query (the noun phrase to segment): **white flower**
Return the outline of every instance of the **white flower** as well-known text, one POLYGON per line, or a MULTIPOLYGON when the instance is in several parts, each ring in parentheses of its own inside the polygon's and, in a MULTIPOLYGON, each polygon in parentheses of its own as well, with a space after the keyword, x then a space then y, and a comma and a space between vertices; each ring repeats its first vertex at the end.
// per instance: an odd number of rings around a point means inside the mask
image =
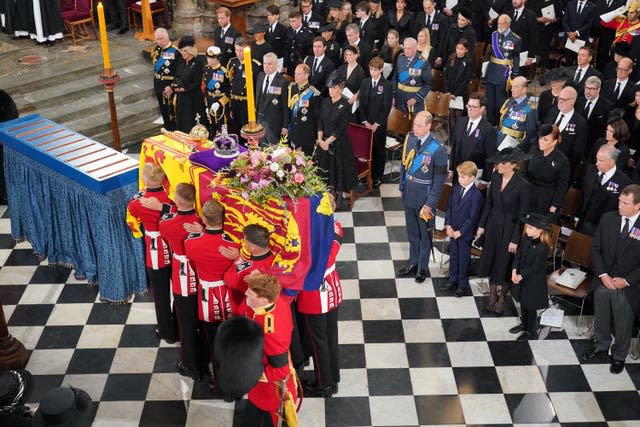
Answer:
POLYGON ((271 153, 272 159, 276 160, 278 158, 282 155, 286 153, 286 151, 287 147, 282 147, 275 150, 271 153))
POLYGON ((274 162, 272 163, 271 163, 269 167, 272 172, 275 172, 279 170, 280 168, 278 163, 274 162))
POLYGON ((281 169, 277 171, 276 174, 279 178, 283 178, 285 176, 285 172, 281 169))

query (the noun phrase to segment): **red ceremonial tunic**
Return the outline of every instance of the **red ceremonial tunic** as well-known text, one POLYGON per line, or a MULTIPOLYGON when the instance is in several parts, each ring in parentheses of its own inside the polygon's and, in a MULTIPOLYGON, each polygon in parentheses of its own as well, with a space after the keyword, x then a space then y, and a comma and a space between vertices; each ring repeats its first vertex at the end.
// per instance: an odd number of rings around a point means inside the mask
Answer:
POLYGON ((614 40, 614 44, 625 42, 632 45, 633 37, 640 35, 640 23, 636 22, 632 27, 629 21, 626 17, 621 17, 610 21, 608 23, 601 20, 600 22, 602 26, 615 30, 616 32, 614 40))
POLYGON ((200 320, 207 322, 222 322, 231 316, 231 308, 230 293, 222 280, 224 274, 229 268, 233 262, 221 254, 218 249, 221 246, 239 248, 239 245, 235 243, 226 235, 222 229, 218 230, 205 229, 203 232, 190 235, 185 242, 185 252, 188 259, 194 267, 198 277, 198 315, 200 320))
MULTIPOLYGON (((142 224, 144 231, 146 258, 146 267, 155 270, 171 266, 171 255, 170 250, 166 242, 160 237, 159 228, 159 223, 161 216, 161 211, 154 210, 143 207, 140 202, 145 196, 154 197, 164 204, 169 205, 173 204, 162 186, 155 188, 149 188, 138 193, 132 198, 127 207, 127 216, 142 224)), ((132 231, 136 232, 135 228, 137 224, 130 224, 132 231)))
POLYGON ((334 221, 334 239, 327 263, 326 270, 324 276, 324 281, 320 289, 316 291, 301 291, 297 297, 297 308, 300 313, 316 315, 317 314, 323 314, 333 310, 341 304, 343 300, 343 293, 339 275, 336 269, 336 258, 341 247, 342 233, 342 226, 338 221, 334 221))
POLYGON ((282 380, 286 381, 287 388, 295 401, 297 397, 296 386, 292 372, 295 372, 289 356, 289 350, 293 326, 290 306, 280 295, 274 304, 258 309, 254 309, 248 306, 245 299, 239 308, 239 313, 254 320, 264 330, 264 354, 263 358, 264 372, 259 381, 248 393, 248 399, 261 410, 273 413, 279 410, 282 391, 280 385, 282 380))
POLYGON ((197 291, 197 282, 195 273, 185 254, 184 242, 189 233, 184 228, 184 224, 196 222, 200 223, 200 219, 195 212, 195 208, 188 211, 180 211, 164 214, 161 219, 159 226, 160 233, 169 245, 173 253, 172 266, 172 292, 183 297, 194 295, 197 291))
POLYGON ((262 272, 267 272, 271 269, 275 256, 269 252, 261 256, 253 256, 249 259, 245 261, 240 258, 224 273, 224 283, 231 291, 231 299, 233 312, 237 314, 237 308, 244 300, 244 294, 248 288, 244 278, 254 270, 259 270, 262 272))

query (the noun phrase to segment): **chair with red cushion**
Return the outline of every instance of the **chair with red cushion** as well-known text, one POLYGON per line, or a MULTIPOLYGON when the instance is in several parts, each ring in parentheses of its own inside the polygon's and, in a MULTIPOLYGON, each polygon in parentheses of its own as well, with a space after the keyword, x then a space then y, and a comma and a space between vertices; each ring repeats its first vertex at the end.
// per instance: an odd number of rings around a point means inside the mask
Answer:
POLYGON ((71 34, 73 45, 76 45, 78 40, 76 36, 76 27, 80 27, 85 34, 89 34, 87 24, 91 24, 94 38, 97 40, 98 38, 93 17, 93 4, 92 0, 63 0, 61 12, 64 24, 66 25, 71 34))
MULTIPOLYGON (((138 15, 141 21, 142 13, 142 7, 141 0, 130 0, 129 5, 128 14, 129 12, 129 27, 135 31, 138 29, 138 15)), ((158 14, 163 14, 163 23, 166 29, 169 26, 167 17, 167 13, 166 0, 150 0, 150 6, 152 18, 158 14)))
POLYGON ((367 178, 367 190, 361 193, 357 193, 352 190, 350 192, 350 206, 352 207, 354 202, 359 198, 372 193, 373 192, 372 181, 372 154, 373 132, 365 127, 357 124, 349 123, 347 127, 348 136, 351 142, 356 165, 357 179, 367 178))

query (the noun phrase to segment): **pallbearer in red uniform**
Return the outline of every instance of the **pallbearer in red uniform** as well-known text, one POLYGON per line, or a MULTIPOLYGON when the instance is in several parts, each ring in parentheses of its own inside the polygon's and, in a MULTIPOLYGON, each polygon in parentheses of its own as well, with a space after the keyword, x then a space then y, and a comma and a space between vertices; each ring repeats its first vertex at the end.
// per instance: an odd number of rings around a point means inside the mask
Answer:
POLYGON ((195 198, 195 188, 192 184, 182 183, 176 186, 174 201, 177 208, 176 212, 164 214, 160 222, 160 234, 169 245, 173 253, 172 266, 172 290, 175 304, 181 343, 181 359, 178 363, 178 370, 180 374, 198 379, 200 378, 201 359, 200 355, 201 349, 197 311, 197 281, 195 273, 185 254, 184 242, 189 233, 184 226, 188 224, 201 224, 194 208, 195 198))
POLYGON ((331 397, 332 393, 337 393, 340 379, 340 373, 338 361, 338 307, 343 301, 342 287, 335 263, 342 241, 342 225, 336 220, 334 226, 334 239, 329 256, 322 286, 318 291, 301 291, 297 297, 297 307, 303 322, 302 328, 308 340, 314 364, 315 376, 315 383, 305 385, 305 397, 331 397))
MULTIPOLYGON (((185 251, 187 258, 195 269, 198 279, 198 316, 205 333, 212 365, 214 361, 213 355, 214 341, 218 327, 231 316, 231 305, 229 292, 222 279, 224 273, 234 261, 226 257, 219 250, 223 247, 237 251, 240 247, 235 243, 224 233, 223 228, 225 211, 223 206, 215 200, 208 200, 202 208, 202 218, 205 228, 201 233, 191 233, 185 242, 185 251)), ((212 367, 212 378, 210 386, 212 393, 216 393, 215 371, 212 367)))
POLYGON ((145 207, 145 199, 154 198, 167 208, 173 205, 162 185, 165 175, 160 166, 148 163, 143 167, 142 174, 145 189, 135 195, 129 203, 127 211, 127 222, 134 236, 140 238, 144 232, 146 257, 146 268, 154 300, 157 322, 156 335, 169 343, 175 342, 177 336, 176 323, 170 300, 171 254, 167 243, 160 237, 159 228, 159 223, 162 213, 161 211, 145 207))
POLYGON ((239 308, 239 313, 254 320, 264 330, 264 373, 256 385, 249 391, 247 410, 243 417, 243 426, 250 427, 278 425, 279 418, 287 414, 287 418, 295 416, 295 403, 297 399, 297 392, 295 372, 289 356, 289 348, 293 326, 289 304, 280 295, 281 288, 276 277, 260 273, 251 275, 246 278, 247 287, 245 300, 239 308))
MULTIPOLYGON (((234 312, 244 299, 244 294, 247 289, 247 285, 245 279, 250 273, 256 270, 265 273, 270 271, 273 265, 274 257, 269 248, 269 231, 264 227, 257 224, 250 224, 243 229, 245 246, 251 255, 249 259, 238 258, 235 262, 227 271, 224 275, 224 281, 227 287, 231 290, 232 304, 232 308, 234 312)), ((229 257, 233 256, 233 250, 223 250, 223 254, 229 257)))

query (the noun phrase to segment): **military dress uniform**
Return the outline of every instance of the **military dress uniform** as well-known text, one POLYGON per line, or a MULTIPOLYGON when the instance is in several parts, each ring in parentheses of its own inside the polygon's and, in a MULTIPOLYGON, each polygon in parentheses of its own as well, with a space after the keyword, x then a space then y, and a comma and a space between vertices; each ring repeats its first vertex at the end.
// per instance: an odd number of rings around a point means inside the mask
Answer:
POLYGON ((231 59, 235 57, 235 40, 241 36, 240 32, 235 28, 233 26, 229 26, 225 32, 222 27, 217 27, 214 31, 214 45, 219 47, 221 50, 221 56, 220 60, 221 64, 227 64, 231 59))
POLYGON ((256 270, 265 273, 271 270, 275 257, 273 253, 269 252, 260 256, 252 256, 247 260, 239 259, 232 265, 228 268, 223 277, 225 284, 231 292, 231 303, 233 314, 238 314, 238 309, 245 297, 244 294, 247 289, 247 285, 244 280, 252 271, 256 270))
POLYGON ((301 86, 295 83, 291 83, 288 88, 288 105, 291 115, 289 123, 289 141, 294 147, 302 149, 306 155, 311 156, 314 150, 321 106, 321 101, 320 92, 315 87, 308 84, 301 86))
MULTIPOLYGON (((215 367, 213 350, 215 337, 219 326, 232 315, 230 293, 223 280, 223 276, 233 262, 219 253, 218 248, 222 246, 240 248, 223 230, 204 229, 202 233, 192 233, 185 241, 185 254, 196 270, 198 282, 197 286, 198 312, 198 317, 204 330, 211 361, 215 367)), ((216 391, 215 372, 214 367, 211 385, 212 391, 216 391)))
POLYGON ((164 91, 165 87, 170 86, 174 81, 178 62, 183 59, 177 48, 170 43, 168 47, 162 48, 156 44, 151 53, 151 59, 154 66, 154 90, 163 119, 165 129, 171 131, 175 130, 175 93, 169 96, 164 96, 164 91))
POLYGON ((229 82, 227 78, 227 70, 221 66, 214 68, 206 65, 204 73, 205 101, 210 124, 209 130, 211 139, 220 131, 222 125, 227 123, 226 115, 229 102, 228 92, 229 88, 229 82), (219 106, 219 109, 212 108, 216 102, 219 106))
POLYGON ((312 43, 314 36, 312 32, 307 27, 302 26, 297 32, 291 28, 287 29, 286 49, 285 54, 286 54, 284 63, 288 74, 293 75, 297 65, 303 62, 304 58, 308 55, 312 55, 312 43))
POLYGON ((158 327, 158 336, 168 341, 175 341, 177 336, 176 323, 170 299, 170 284, 172 257, 169 246, 160 235, 159 222, 163 212, 146 208, 140 202, 145 197, 154 197, 168 207, 173 205, 163 187, 149 188, 136 194, 129 203, 127 209, 127 222, 132 230, 134 237, 144 237, 145 243, 145 261, 148 279, 151 286, 158 327), (138 227, 142 224, 142 230, 138 227))
POLYGON ((490 123, 496 125, 498 118, 498 106, 502 105, 506 97, 506 89, 512 78, 519 74, 519 60, 521 48, 521 40, 519 36, 510 30, 502 35, 495 30, 492 35, 491 52, 485 75, 485 83, 487 90, 487 118, 490 123))
MULTIPOLYGON (((230 112, 231 116, 230 123, 233 133, 240 133, 241 128, 248 123, 247 99, 245 66, 236 56, 229 61, 227 68, 227 77, 230 82, 230 112)), ((252 60, 253 81, 256 83, 260 65, 257 61, 252 60)))
POLYGON ((402 194, 408 238, 410 245, 410 252, 409 265, 417 266, 418 271, 427 270, 431 248, 431 234, 429 229, 433 227, 433 219, 426 221, 420 217, 421 208, 425 205, 430 206, 434 215, 447 175, 448 152, 446 148, 430 134, 425 137, 422 143, 412 131, 407 137, 404 144, 401 168, 401 177, 400 190, 402 194))
POLYGON ((528 151, 531 146, 537 143, 537 134, 536 129, 537 116, 535 111, 529 103, 529 99, 527 95, 519 101, 511 97, 503 103, 500 109, 500 122, 498 128, 497 138, 498 148, 508 135, 516 140, 522 151, 528 151))
POLYGON ((394 91, 395 106, 405 114, 408 112, 407 101, 414 99, 417 101, 413 107, 411 113, 416 113, 425 110, 425 100, 431 89, 432 81, 431 72, 431 68, 427 60, 417 54, 409 60, 405 55, 400 55, 397 60, 396 72, 392 83, 394 91))
POLYGON ((181 362, 183 366, 197 376, 201 366, 200 352, 201 346, 197 310, 197 280, 195 272, 185 253, 184 241, 189 234, 183 227, 185 223, 201 222, 194 209, 186 211, 171 212, 163 215, 159 224, 159 230, 161 235, 169 245, 173 254, 172 261, 172 287, 180 335, 181 362))

